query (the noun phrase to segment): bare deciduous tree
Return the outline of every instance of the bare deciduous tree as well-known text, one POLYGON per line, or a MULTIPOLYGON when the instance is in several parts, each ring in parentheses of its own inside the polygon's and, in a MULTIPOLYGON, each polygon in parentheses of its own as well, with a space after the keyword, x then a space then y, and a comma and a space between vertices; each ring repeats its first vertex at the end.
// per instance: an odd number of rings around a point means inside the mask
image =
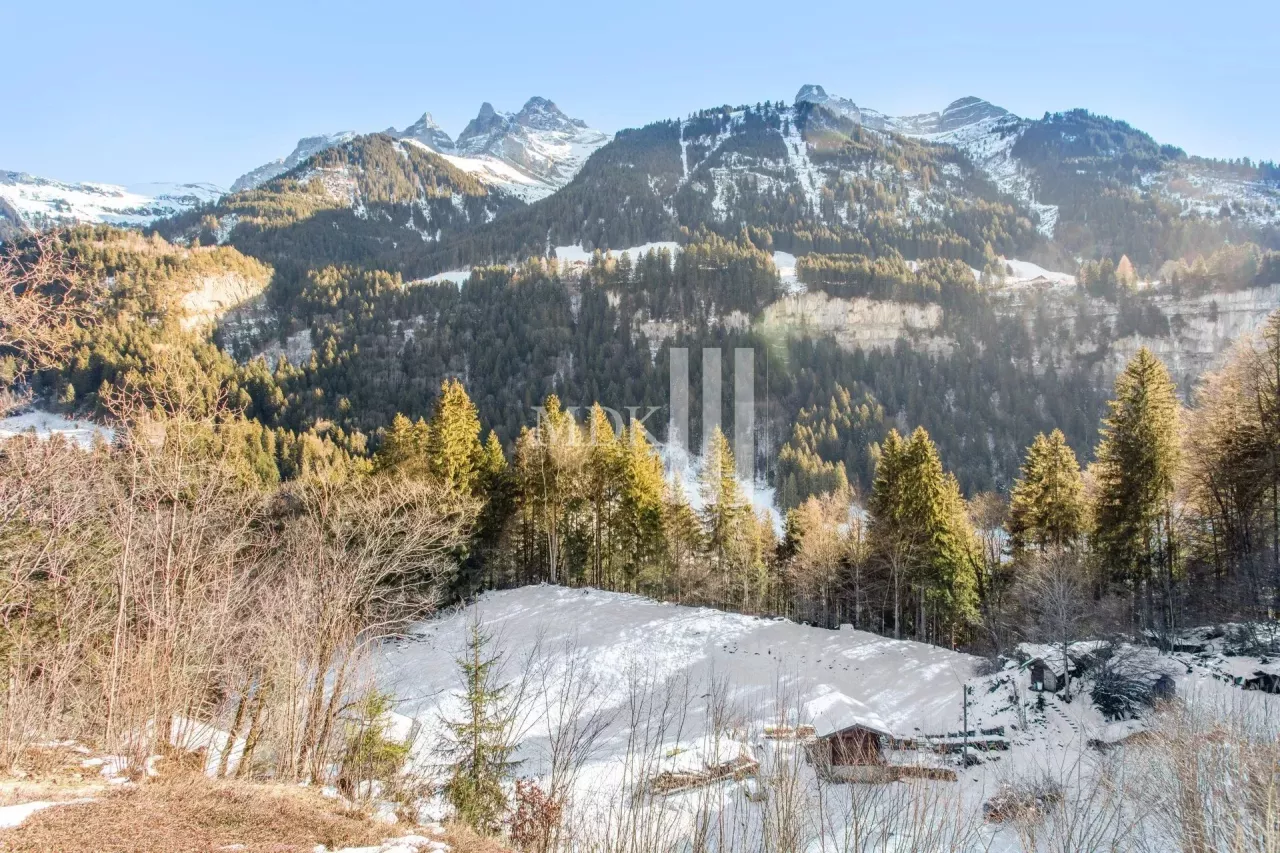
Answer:
MULTIPOLYGON (((103 290, 101 284, 85 276, 67 257, 54 237, 40 234, 0 248, 0 349, 11 349, 17 354, 16 375, 8 377, 10 381, 21 378, 27 371, 45 369, 56 365, 70 348, 78 327, 91 322, 95 305, 103 290)), ((4 399, 0 399, 0 411, 7 407, 4 399)))

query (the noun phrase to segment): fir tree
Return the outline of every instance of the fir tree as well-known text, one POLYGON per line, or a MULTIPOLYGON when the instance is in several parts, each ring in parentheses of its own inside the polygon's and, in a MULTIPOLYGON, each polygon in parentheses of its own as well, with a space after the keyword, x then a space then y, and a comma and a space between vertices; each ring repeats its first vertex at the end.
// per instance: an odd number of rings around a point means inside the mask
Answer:
POLYGON ((1115 399, 1111 401, 1097 452, 1094 544, 1110 579, 1145 597, 1147 622, 1154 620, 1154 587, 1160 586, 1164 606, 1161 621, 1166 628, 1172 625, 1172 587, 1176 568, 1175 564, 1172 499, 1179 460, 1179 406, 1174 385, 1163 363, 1144 347, 1134 356, 1116 382, 1115 399))
POLYGON ((503 783, 510 779, 518 763, 510 758, 515 748, 510 736, 512 714, 506 686, 499 684, 502 654, 492 648, 493 639, 475 616, 469 623, 464 654, 457 661, 463 683, 462 712, 456 719, 446 721, 445 753, 451 758, 452 771, 443 791, 462 822, 484 833, 496 832, 508 805, 503 783))
POLYGON ((1084 511, 1083 482, 1078 463, 1062 432, 1055 429, 1048 437, 1041 432, 1028 449, 1019 480, 1015 483, 1010 500, 1008 531, 1015 554, 1032 547, 1042 551, 1049 546, 1061 547, 1074 544, 1084 531, 1084 511))
POLYGON ((623 439, 622 458, 622 485, 617 522, 622 559, 627 569, 626 576, 634 592, 639 579, 650 565, 662 558, 663 497, 665 484, 662 462, 647 440, 642 427, 636 425, 626 431, 623 439))
POLYGON ((452 489, 463 494, 472 494, 479 479, 484 458, 484 449, 480 442, 481 428, 476 408, 461 383, 454 378, 442 383, 440 395, 436 403, 428 435, 428 454, 432 474, 452 489))

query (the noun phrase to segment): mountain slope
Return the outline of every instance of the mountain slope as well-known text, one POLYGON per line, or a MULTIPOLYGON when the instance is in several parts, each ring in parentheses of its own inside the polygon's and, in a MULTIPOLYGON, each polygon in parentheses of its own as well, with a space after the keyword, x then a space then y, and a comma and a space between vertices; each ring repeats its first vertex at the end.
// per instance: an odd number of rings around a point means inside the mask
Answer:
POLYGON ((269 261, 315 266, 330 263, 356 263, 395 269, 408 265, 445 235, 475 223, 486 222, 523 203, 519 199, 455 167, 442 156, 413 141, 375 134, 353 138, 311 154, 285 173, 257 187, 229 194, 209 209, 157 223, 157 231, 171 239, 199 239, 201 243, 228 243, 247 253, 269 261))
POLYGON ((4 231, 43 230, 74 224, 107 224, 129 227, 145 226, 158 219, 173 216, 213 202, 223 194, 223 190, 210 184, 147 183, 128 187, 92 182, 68 183, 18 172, 0 171, 0 239, 4 231))
POLYGON ((270 180, 295 168, 308 158, 332 147, 354 139, 357 134, 351 131, 343 131, 337 133, 301 138, 295 148, 287 157, 275 160, 258 167, 236 179, 231 186, 231 192, 238 192, 258 187, 270 180))
MULTIPOLYGON (((588 127, 582 120, 570 118, 548 99, 533 96, 516 114, 499 113, 487 101, 455 141, 427 113, 400 131, 388 128, 386 135, 412 141, 446 158, 455 167, 488 185, 527 202, 547 197, 570 181, 591 154, 610 140, 609 135, 588 127)), ((259 167, 240 177, 232 186, 233 191, 253 189, 293 168, 312 155, 353 139, 354 132, 304 138, 289 156, 259 167)))
POLYGON ((865 127, 839 110, 804 100, 790 107, 771 103, 705 110, 687 119, 657 123, 618 134, 612 142, 598 150, 564 189, 505 220, 441 246, 441 267, 547 252, 547 246, 617 247, 676 238, 682 230, 708 229, 735 235, 742 226, 764 230, 779 249, 799 253, 817 250, 867 253, 896 249, 911 257, 951 257, 982 266, 991 252, 1012 255, 1030 248, 1037 240, 1031 213, 1006 196, 956 149, 865 127))

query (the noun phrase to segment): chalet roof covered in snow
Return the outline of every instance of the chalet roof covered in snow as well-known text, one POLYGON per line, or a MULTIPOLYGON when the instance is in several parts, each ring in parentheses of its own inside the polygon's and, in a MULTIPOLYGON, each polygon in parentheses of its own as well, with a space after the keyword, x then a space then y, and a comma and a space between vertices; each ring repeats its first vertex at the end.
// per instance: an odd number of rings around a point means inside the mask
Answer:
POLYGON ((804 707, 805 715, 812 722, 817 736, 823 738, 856 727, 863 728, 881 735, 892 736, 889 726, 876 714, 860 702, 838 691, 832 690, 807 702, 804 707))

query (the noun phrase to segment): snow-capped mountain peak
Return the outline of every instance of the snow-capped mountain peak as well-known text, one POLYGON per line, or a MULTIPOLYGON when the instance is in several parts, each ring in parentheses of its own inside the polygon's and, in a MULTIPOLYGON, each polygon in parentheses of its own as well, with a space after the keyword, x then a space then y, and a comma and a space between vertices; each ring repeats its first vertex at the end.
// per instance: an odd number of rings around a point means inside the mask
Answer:
MULTIPOLYGON (((549 195, 572 180, 591 153, 611 140, 612 136, 590 128, 583 121, 569 117, 547 98, 534 96, 516 113, 499 112, 487 101, 455 140, 436 122, 430 112, 424 112, 418 120, 402 129, 388 128, 386 134, 420 144, 444 157, 453 165, 491 185, 530 202, 549 195)), ((242 176, 231 186, 233 191, 251 189, 298 166, 309 157, 331 147, 350 141, 358 134, 347 131, 301 139, 290 156, 267 163, 242 176)))
POLYGON ((955 130, 985 119, 1008 115, 1008 111, 977 97, 969 96, 954 101, 941 111, 895 117, 858 105, 853 101, 842 97, 829 95, 821 85, 807 84, 800 88, 795 99, 796 104, 809 103, 823 107, 836 114, 873 129, 898 132, 910 135, 927 135, 955 130))
POLYGON ((414 123, 410 125, 396 135, 417 140, 427 146, 440 151, 452 151, 454 147, 454 141, 435 121, 430 112, 426 112, 414 123))
POLYGON ((327 149, 351 140, 357 135, 354 131, 342 131, 331 134, 324 134, 300 139, 294 149, 287 157, 271 161, 256 168, 238 178, 231 186, 231 192, 237 192, 255 188, 268 181, 291 170, 308 158, 327 149))
POLYGON ((581 120, 570 117, 548 98, 531 97, 517 113, 500 112, 486 101, 454 142, 428 116, 396 135, 414 139, 443 155, 454 165, 529 201, 547 196, 571 180, 592 153, 611 139, 611 135, 590 128, 581 120))
POLYGON ((567 116, 552 101, 535 95, 529 99, 514 118, 517 124, 532 129, 548 131, 562 131, 571 132, 575 129, 582 129, 588 127, 584 121, 567 116))
POLYGON ((498 113, 490 102, 483 102, 477 116, 470 121, 459 136, 457 142, 458 148, 465 151, 482 150, 492 136, 506 132, 513 118, 506 114, 498 113))

